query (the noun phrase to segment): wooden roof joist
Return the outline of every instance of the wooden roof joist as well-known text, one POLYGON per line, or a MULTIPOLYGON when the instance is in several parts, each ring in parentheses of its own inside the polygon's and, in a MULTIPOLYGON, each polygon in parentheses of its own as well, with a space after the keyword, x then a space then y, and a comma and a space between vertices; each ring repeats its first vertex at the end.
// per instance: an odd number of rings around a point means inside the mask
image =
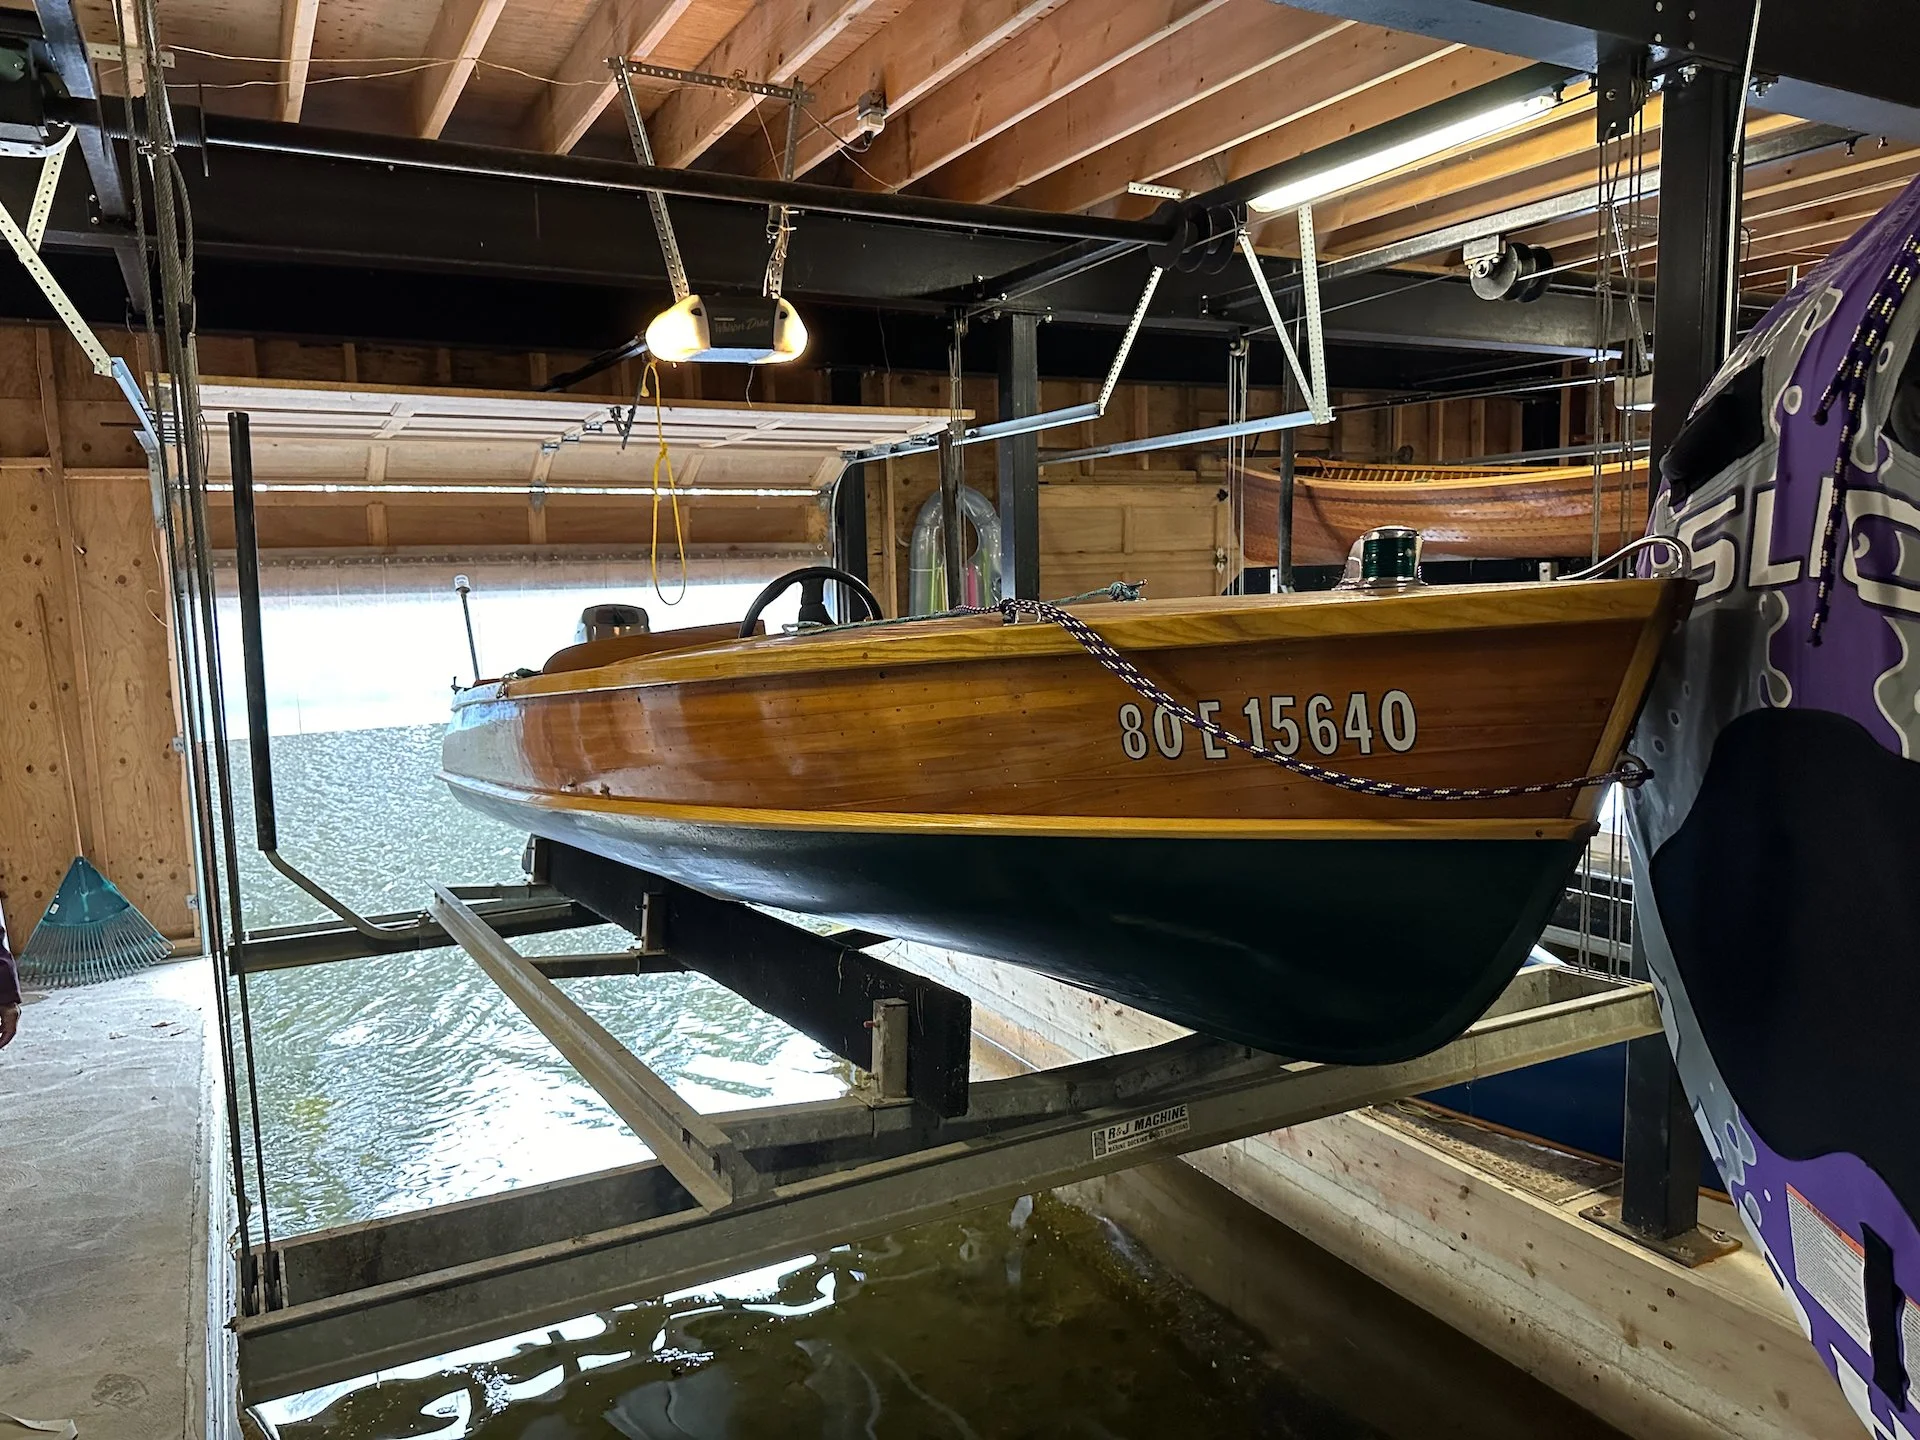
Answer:
MULTIPOLYGON (((745 18, 697 68, 718 75, 738 75, 775 84, 790 82, 838 36, 876 4, 876 0, 758 0, 745 18)), ((689 166, 739 122, 752 116, 758 101, 752 96, 725 89, 685 87, 675 91, 653 115, 648 125, 659 164, 672 168, 689 166)))
POLYGON ((477 61, 506 5, 506 0, 442 0, 427 45, 427 55, 447 61, 422 71, 415 79, 412 102, 413 133, 425 138, 438 138, 475 69, 477 61))
MULTIPOLYGON (((1221 153, 1159 177, 1161 181, 1195 193, 1231 183, 1397 119, 1523 69, 1526 63, 1507 57, 1456 49, 1432 58, 1428 63, 1379 79, 1343 101, 1280 124, 1221 153)), ((1139 197, 1127 197, 1116 205, 1114 214, 1136 217, 1150 213, 1156 202, 1139 197)))
MULTIPOLYGON (((1402 0, 1293 0, 1296 4, 1341 18, 1417 31, 1437 38, 1591 71, 1604 49, 1623 42, 1650 48, 1658 60, 1681 62, 1694 56, 1714 67, 1740 73, 1745 67, 1754 8, 1749 0, 1688 0, 1686 7, 1649 5, 1629 0, 1451 0, 1445 4, 1410 6, 1402 0)), ((1768 106, 1780 112, 1865 133, 1920 140, 1920 104, 1916 104, 1910 58, 1920 40, 1912 15, 1892 11, 1883 0, 1826 0, 1764 7, 1752 73, 1770 78, 1768 106)))
MULTIPOLYGON (((588 208, 561 198, 557 186, 668 192, 690 213, 703 201, 790 205, 804 215, 789 276, 797 295, 944 305, 990 296, 994 277, 1052 263, 995 237, 1139 247, 1163 239, 1152 198, 1127 193, 1130 181, 1153 181, 1220 202, 1247 198, 1278 167, 1324 162, 1419 124, 1424 113, 1547 66, 1561 77, 1591 70, 1600 32, 1633 38, 1648 19, 1630 0, 1454 0, 1422 10, 1397 0, 605 0, 387 0, 375 7, 314 0, 221 0, 218 15, 191 0, 161 17, 179 59, 176 94, 205 82, 211 144, 273 155, 269 166, 327 186, 325 206, 286 201, 294 180, 266 181, 259 204, 282 204, 278 229, 240 214, 231 177, 192 177, 213 217, 201 242, 235 260, 306 250, 299 263, 420 265, 606 284, 652 283, 652 241, 633 207, 607 208, 598 248, 577 233, 588 208), (780 188, 780 108, 736 90, 648 81, 638 91, 661 165, 648 172, 628 163, 609 58, 809 87, 812 97, 798 123, 795 171, 820 183, 780 188), (527 183, 487 208, 478 188, 433 180, 444 234, 425 244, 401 235, 391 192, 368 173, 296 164, 295 155, 527 183), (941 241, 862 227, 867 220, 945 230, 941 241), (856 259, 883 275, 852 278, 856 259)), ((1476 221, 1546 244, 1589 245, 1598 163, 1591 106, 1577 97, 1520 128, 1328 198, 1317 207, 1321 253, 1343 274, 1389 264, 1443 266, 1476 221)), ((1904 72, 1887 58, 1920 30, 1871 0, 1825 0, 1817 25, 1795 7, 1769 7, 1762 20, 1760 71, 1785 74, 1750 120, 1750 140, 1790 144, 1816 133, 1788 116, 1848 117, 1853 134, 1920 133, 1904 72)), ((1858 165, 1776 149, 1749 171, 1747 194, 1753 244, 1829 234, 1920 167, 1920 147, 1858 156, 1858 165)), ((765 265, 765 244, 744 220, 695 260, 699 284, 737 286, 765 265)), ((111 40, 105 32, 54 46, 78 104, 55 106, 57 118, 96 122, 85 96, 124 85, 120 66, 80 75, 85 39, 111 40)), ((1042 294, 1057 314, 1102 320, 1118 302, 1085 275, 1042 294)), ((1695 41, 1710 60, 1749 0, 1690 0, 1695 41)), ((1157 299, 1154 319, 1205 320, 1196 287, 1173 285, 1157 299)), ((101 231, 73 218, 71 197, 50 231, 52 248, 97 247, 101 231)), ((1663 102, 1656 96, 1642 119, 1643 163, 1657 173, 1663 102)), ((115 197, 101 190, 103 126, 81 135, 106 213, 115 197)), ((1291 222, 1261 234, 1267 252, 1291 253, 1291 222)), ((44 0, 54 36, 72 0, 44 0)), ((191 145, 203 126, 183 105, 179 129, 191 145)), ((265 169, 230 159, 226 168, 261 184, 265 169)))
MULTIPOLYGON (((1423 67, 1454 51, 1433 41, 1353 26, 1285 57, 1275 67, 1259 69, 1012 194, 1014 204, 1063 211, 1083 210, 1124 193, 1131 181, 1156 181, 1361 94, 1375 86, 1423 67)), ((1205 183, 1179 187, 1204 191, 1218 182, 1208 177, 1205 183)))
POLYGON ((888 125, 862 156, 853 183, 864 188, 898 189, 923 178, 1134 57, 1175 37, 1182 29, 1224 6, 1225 0, 1068 0, 967 71, 942 85, 888 125))
MULTIPOLYGON (((990 56, 1026 26, 1058 7, 1063 0, 917 0, 824 75, 810 83, 817 97, 812 116, 819 123, 806 125, 796 147, 795 176, 805 175, 841 150, 840 134, 864 95, 878 92, 891 113, 906 117, 921 99, 990 56)), ((761 150, 757 172, 770 178, 779 175, 779 159, 761 150)))
POLYGON ((954 199, 992 201, 1052 174, 1246 78, 1264 75, 1281 88, 1301 72, 1296 68, 1276 76, 1271 73, 1296 58, 1313 55, 1319 43, 1339 34, 1347 26, 1259 0, 1229 0, 1176 33, 1118 65, 988 142, 973 148, 927 179, 926 191, 954 199))
POLYGON ((651 56, 688 10, 694 0, 601 0, 558 68, 554 85, 546 89, 536 104, 522 142, 529 148, 562 154, 572 150, 614 98, 617 87, 606 61, 615 54, 634 60, 651 56))

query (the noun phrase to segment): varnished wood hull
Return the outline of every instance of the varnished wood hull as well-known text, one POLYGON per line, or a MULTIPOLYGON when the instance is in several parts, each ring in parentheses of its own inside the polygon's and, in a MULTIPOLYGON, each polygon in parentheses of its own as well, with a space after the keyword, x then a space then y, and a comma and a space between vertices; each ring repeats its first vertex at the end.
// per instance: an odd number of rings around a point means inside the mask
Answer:
MULTIPOLYGON (((1533 470, 1479 471, 1442 467, 1363 466, 1303 461, 1296 478, 1292 546, 1294 564, 1305 566, 1339 565, 1365 531, 1383 525, 1409 525, 1422 530, 1425 557, 1435 560, 1565 558, 1589 555, 1593 541, 1594 477, 1590 468, 1571 466, 1533 470)), ((1603 554, 1641 531, 1648 506, 1644 468, 1610 465, 1602 475, 1599 537, 1603 554)), ((1246 472, 1246 556, 1250 566, 1275 564, 1279 479, 1269 471, 1246 472)))
MULTIPOLYGON (((443 770, 462 802, 514 825, 726 897, 787 908, 1021 963, 1201 1029, 1302 1058, 1385 1062, 1440 1045, 1467 1024, 1521 963, 1592 825, 1593 790, 1444 804, 1337 791, 1129 708, 1138 698, 1055 627, 978 619, 769 639, 478 688, 460 697, 443 770)), ((1169 690, 1246 734, 1251 701, 1270 742, 1291 722, 1307 759, 1354 773, 1424 784, 1493 786, 1565 779, 1608 768, 1625 738, 1681 591, 1658 581, 1606 585, 1479 588, 1388 597, 1298 597, 1091 607, 1087 618, 1169 690)))

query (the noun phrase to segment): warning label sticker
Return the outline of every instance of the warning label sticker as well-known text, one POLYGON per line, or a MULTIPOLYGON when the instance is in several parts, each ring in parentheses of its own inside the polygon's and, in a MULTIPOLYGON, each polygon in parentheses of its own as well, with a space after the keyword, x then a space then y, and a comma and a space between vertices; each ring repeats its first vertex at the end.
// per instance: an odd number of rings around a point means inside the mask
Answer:
POLYGON ((1871 1348, 1864 1283, 1865 1261, 1859 1245, 1834 1225, 1832 1221, 1790 1186, 1787 1191, 1791 1249, 1796 1275, 1802 1288, 1863 1349, 1871 1348))
POLYGON ((1122 1122, 1094 1129, 1091 1133, 1092 1153, 1095 1159, 1141 1147, 1188 1132, 1191 1124, 1188 1107, 1182 1103, 1122 1122))

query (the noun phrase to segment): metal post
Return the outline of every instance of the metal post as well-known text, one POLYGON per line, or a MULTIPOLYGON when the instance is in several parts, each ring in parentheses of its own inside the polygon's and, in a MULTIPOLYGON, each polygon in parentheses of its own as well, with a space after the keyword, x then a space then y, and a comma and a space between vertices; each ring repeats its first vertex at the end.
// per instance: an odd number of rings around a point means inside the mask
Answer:
MULTIPOLYGON (((1291 593, 1295 590, 1293 540, 1297 451, 1297 438, 1293 429, 1280 431, 1280 446, 1276 516, 1276 565, 1274 589, 1276 593, 1291 593)), ((1302 402, 1292 370, 1283 370, 1281 379, 1280 408, 1283 412, 1294 410, 1302 402)))
MULTIPOLYGON (((1021 598, 1039 598, 1040 574, 1039 558, 1038 441, 1035 431, 998 440, 997 451, 1002 555, 1002 594, 1021 598)), ((1037 356, 1038 315, 1030 313, 1004 314, 998 327, 999 420, 1028 417, 1039 412, 1040 402, 1037 356)))
MULTIPOLYGON (((1738 79, 1724 71, 1702 68, 1681 71, 1667 86, 1662 131, 1661 173, 1687 177, 1687 184, 1664 187, 1660 211, 1651 464, 1655 467, 1682 427, 1693 404, 1717 371, 1728 350, 1726 295, 1736 276, 1728 239, 1738 218, 1739 195, 1731 182, 1730 160, 1737 144, 1738 79)), ((1622 1225, 1630 1231, 1659 1241, 1696 1229, 1702 1142, 1664 1037, 1629 1045, 1623 1147, 1622 1225)), ((1632 959, 1635 977, 1647 976, 1637 935, 1632 959)))
MULTIPOLYGON (((1628 1042, 1620 1224, 1627 1230, 1654 1240, 1669 1240, 1695 1229, 1698 1223, 1698 1189, 1704 1145, 1663 1034, 1628 1042)), ((1635 934, 1631 972, 1636 979, 1647 978, 1643 947, 1635 934)))
POLYGON ((235 547, 254 818, 258 848, 265 853, 277 850, 277 824, 266 693, 258 547, 249 414, 231 411, 228 418, 235 529, 235 547))
MULTIPOLYGON (((832 516, 834 564, 864 580, 869 580, 866 467, 858 462, 848 465, 836 485, 834 511, 832 516)), ((837 406, 858 406, 863 403, 861 371, 848 367, 833 367, 828 374, 830 400, 837 406)), ((835 589, 833 602, 836 607, 846 607, 847 597, 835 589)), ((835 609, 841 619, 847 618, 844 609, 835 609)))
POLYGON ((1701 68, 1682 72, 1667 83, 1662 131, 1661 174, 1687 177, 1687 184, 1664 187, 1661 200, 1655 321, 1655 367, 1651 462, 1655 468, 1683 426, 1690 409, 1720 367, 1730 347, 1727 296, 1737 277, 1729 239, 1738 220, 1740 197, 1731 182, 1729 163, 1737 142, 1738 78, 1723 71, 1701 68))
POLYGON ((952 321, 949 352, 949 425, 939 439, 940 474, 939 479, 940 511, 942 525, 945 598, 947 609, 958 609, 965 603, 961 523, 959 499, 964 480, 964 457, 960 446, 965 434, 962 349, 965 331, 965 316, 956 313, 952 321))
POLYGON ((1295 589, 1292 543, 1296 461, 1296 434, 1290 429, 1281 432, 1278 478, 1275 593, 1291 593, 1295 589))
POLYGON ((962 451, 954 442, 953 432, 941 432, 939 440, 940 478, 940 512, 942 527, 945 602, 948 609, 957 609, 965 603, 959 494, 962 486, 962 451))

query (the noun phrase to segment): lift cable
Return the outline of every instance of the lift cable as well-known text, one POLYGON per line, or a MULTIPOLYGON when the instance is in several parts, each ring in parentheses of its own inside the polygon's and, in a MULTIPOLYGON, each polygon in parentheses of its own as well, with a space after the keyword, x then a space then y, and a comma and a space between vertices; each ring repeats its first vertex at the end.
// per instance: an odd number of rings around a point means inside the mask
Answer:
MULTIPOLYGON (((194 277, 194 230, 166 88, 152 86, 142 108, 146 133, 136 129, 131 96, 126 101, 131 153, 145 158, 155 212, 150 227, 138 183, 133 186, 136 232, 143 262, 141 284, 147 331, 150 394, 161 394, 160 357, 165 355, 168 428, 153 456, 174 579, 175 628, 201 873, 201 929, 215 974, 243 1259, 242 1307, 252 1313, 283 1301, 272 1237, 248 978, 232 968, 229 941, 244 935, 231 768, 222 683, 207 493, 206 431, 199 404, 194 277), (243 1058, 259 1225, 259 1248, 256 1254, 238 1117, 243 1058), (156 269, 160 278, 158 326, 150 276, 156 269), (235 1007, 228 986, 238 995, 239 1053, 233 1035, 235 1007)), ((140 0, 132 49, 119 6, 115 16, 123 55, 156 56, 161 52, 154 0, 140 0)))

